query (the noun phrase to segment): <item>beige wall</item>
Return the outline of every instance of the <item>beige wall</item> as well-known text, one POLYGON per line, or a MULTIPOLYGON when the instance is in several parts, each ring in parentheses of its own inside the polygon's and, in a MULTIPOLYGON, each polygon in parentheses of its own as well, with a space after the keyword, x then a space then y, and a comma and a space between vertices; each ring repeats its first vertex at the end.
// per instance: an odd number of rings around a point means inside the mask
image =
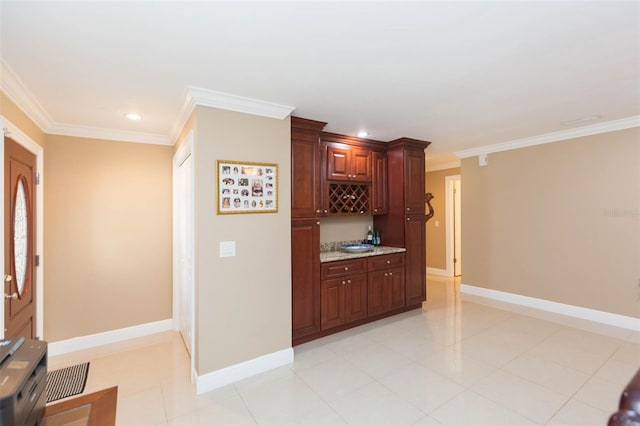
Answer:
POLYGON ((171 162, 174 147, 47 135, 44 171, 44 261, 45 265, 44 338, 50 342, 168 319, 172 317, 171 162))
POLYGON ((368 230, 368 226, 373 226, 373 216, 368 215, 366 216, 342 217, 329 217, 321 218, 320 239, 321 243, 341 241, 361 240, 365 238, 368 230))
POLYGON ((434 209, 434 215, 426 224, 426 267, 446 270, 446 232, 447 220, 445 212, 446 207, 445 200, 445 180, 446 176, 460 175, 460 168, 451 168, 453 169, 440 170, 426 173, 426 192, 431 192, 434 197, 431 201, 431 204, 434 209), (436 228, 436 221, 439 221, 439 226, 436 228))
POLYGON ((31 139, 38 144, 43 147, 45 146, 45 134, 29 117, 8 98, 4 92, 0 91, 0 114, 21 130, 23 132, 31 139))
POLYGON ((491 154, 488 167, 479 167, 477 157, 463 159, 462 164, 462 177, 464 184, 462 195, 462 247, 464 262, 463 283, 471 285, 634 317, 640 317, 640 213, 640 129, 636 128, 555 143, 491 154))
POLYGON ((196 360, 196 368, 201 375, 251 359, 291 347, 291 283, 290 230, 290 119, 280 120, 198 106, 196 110, 197 122, 197 135, 195 151, 196 197, 196 337, 198 344, 196 360), (218 159, 278 163, 278 213, 260 214, 216 215, 216 163, 218 159), (219 258, 219 245, 220 241, 236 241, 236 257, 219 258))

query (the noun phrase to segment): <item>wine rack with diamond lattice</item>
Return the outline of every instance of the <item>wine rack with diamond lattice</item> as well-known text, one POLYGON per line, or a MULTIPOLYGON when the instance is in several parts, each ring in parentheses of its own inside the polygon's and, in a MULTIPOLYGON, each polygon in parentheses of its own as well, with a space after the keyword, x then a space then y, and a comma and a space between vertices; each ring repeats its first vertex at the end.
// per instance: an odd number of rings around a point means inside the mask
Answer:
POLYGON ((329 183, 328 188, 329 214, 346 215, 366 214, 370 212, 369 191, 369 185, 348 184, 334 183, 329 183))

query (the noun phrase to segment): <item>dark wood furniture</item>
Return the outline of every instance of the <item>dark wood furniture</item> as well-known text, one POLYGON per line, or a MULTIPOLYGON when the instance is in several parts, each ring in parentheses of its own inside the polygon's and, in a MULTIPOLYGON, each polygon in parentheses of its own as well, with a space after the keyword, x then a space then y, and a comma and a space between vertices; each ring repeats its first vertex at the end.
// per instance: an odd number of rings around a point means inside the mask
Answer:
POLYGON ((425 225, 426 221, 425 208, 425 156, 424 152, 430 143, 423 141, 407 138, 401 138, 388 143, 387 150, 388 172, 388 209, 387 214, 374 216, 374 229, 380 230, 385 245, 406 248, 405 261, 405 307, 418 307, 426 298, 426 258, 425 225))
POLYGON ((363 319, 367 317, 367 262, 365 258, 325 263, 321 265, 321 317, 322 331, 363 319))
POLYGON ((117 386, 69 399, 46 406, 41 426, 59 426, 73 424, 73 425, 102 426, 115 426, 116 420, 117 392, 117 386))
POLYGON ((291 123, 291 219, 292 277, 292 335, 293 341, 321 332, 320 315, 320 218, 324 213, 321 190, 320 132, 326 123, 292 117, 291 123))
POLYGON ((404 253, 376 256, 368 258, 368 315, 373 316, 385 313, 405 306, 405 275, 404 270, 405 266, 404 253))
POLYGON ((387 143, 324 132, 324 122, 291 117, 291 226, 292 268, 292 344, 296 345, 335 332, 420 306, 426 295, 424 178, 425 170, 424 150, 430 143, 406 138, 387 143), (394 264, 379 263, 375 260, 333 265, 320 263, 320 218, 327 216, 347 216, 351 215, 374 215, 374 229, 381 232, 383 245, 407 248, 406 253, 380 260, 394 264), (349 271, 333 271, 348 266, 349 271))
POLYGON ((619 410, 612 414, 608 422, 608 426, 635 426, 640 425, 640 369, 639 369, 623 391, 620 398, 619 406, 619 410))

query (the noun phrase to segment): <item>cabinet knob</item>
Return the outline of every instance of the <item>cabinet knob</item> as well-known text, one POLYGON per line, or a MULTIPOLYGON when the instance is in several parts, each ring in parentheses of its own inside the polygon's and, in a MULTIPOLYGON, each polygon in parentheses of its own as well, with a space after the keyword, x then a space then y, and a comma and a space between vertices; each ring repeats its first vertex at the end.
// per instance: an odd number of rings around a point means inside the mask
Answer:
POLYGON ((347 271, 349 270, 349 267, 344 267, 344 270, 347 271))
POLYGON ((320 213, 323 211, 319 209, 315 211, 317 212, 315 213, 320 213))
POLYGON ((408 217, 405 219, 408 221, 412 220, 408 217))
POLYGON ((392 276, 394 274, 391 272, 390 271, 389 276, 392 276))
POLYGON ((316 224, 319 225, 320 225, 320 221, 317 221, 316 224))
POLYGON ((391 263, 390 260, 387 260, 386 263, 389 264, 391 263))
POLYGON ((327 213, 327 210, 325 208, 324 213, 327 213))
POLYGON ((351 284, 351 280, 349 278, 347 281, 348 284, 351 284))
POLYGON ((346 285, 345 281, 344 280, 340 283, 343 285, 346 285))
POLYGON ((379 210, 375 209, 374 208, 374 212, 377 212, 379 210))
POLYGON ((410 208, 406 208, 406 211, 410 211, 410 208))
POLYGON ((386 278, 388 275, 388 273, 383 274, 385 275, 386 278))

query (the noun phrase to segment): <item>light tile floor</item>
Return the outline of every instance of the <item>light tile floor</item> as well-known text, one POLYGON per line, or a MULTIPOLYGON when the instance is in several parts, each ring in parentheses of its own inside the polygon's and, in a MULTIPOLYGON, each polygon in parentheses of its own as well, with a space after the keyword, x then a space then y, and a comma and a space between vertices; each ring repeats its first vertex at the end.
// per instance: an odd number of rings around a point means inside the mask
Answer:
POLYGON ((119 387, 117 421, 118 425, 229 425, 233 424, 400 425, 605 425, 610 414, 616 409, 621 391, 640 366, 640 333, 476 297, 459 294, 459 282, 429 275, 428 300, 421 308, 295 347, 295 363, 199 396, 189 381, 189 358, 179 336, 171 332, 51 358, 49 368, 54 369, 89 360, 91 364, 86 393, 114 385, 119 387))

